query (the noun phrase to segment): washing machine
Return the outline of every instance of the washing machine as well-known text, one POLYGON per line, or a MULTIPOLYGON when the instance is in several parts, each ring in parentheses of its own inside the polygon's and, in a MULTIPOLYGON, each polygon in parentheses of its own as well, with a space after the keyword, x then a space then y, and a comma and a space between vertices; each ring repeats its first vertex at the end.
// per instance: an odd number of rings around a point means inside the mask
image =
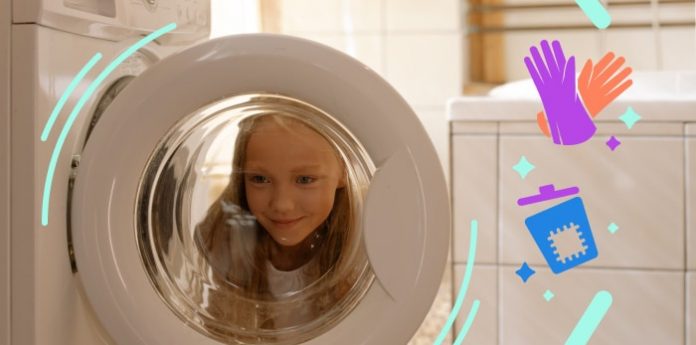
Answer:
POLYGON ((10 304, 6 339, 12 344, 406 344, 422 322, 438 290, 449 249, 450 210, 444 176, 433 147, 412 109, 398 93, 372 70, 343 53, 308 40, 273 34, 249 34, 202 40, 208 34, 209 2, 201 0, 99 0, 14 1, 11 34, 11 113, 1 123, 10 125, 2 146, 9 169, 3 170, 3 187, 10 189, 0 204, 9 217, 7 254, 10 304), (272 259, 278 243, 273 229, 288 229, 304 222, 304 217, 282 221, 255 211, 253 193, 259 172, 237 171, 237 160, 249 162, 253 145, 267 145, 268 165, 295 164, 294 156, 316 151, 306 144, 314 136, 328 147, 341 172, 333 205, 306 243, 310 255, 302 266, 302 282, 281 292, 277 286, 287 286, 287 271, 277 271, 271 284, 272 259), (53 111, 74 78, 97 52, 103 57, 67 97, 62 111, 53 111), (171 30, 129 55, 107 76, 104 71, 136 42, 164 27, 171 30), (276 143, 280 132, 288 134, 291 141, 276 143), (231 200, 245 200, 238 205, 225 203, 228 190, 231 200), (220 226, 204 227, 211 220, 225 220, 220 226), (258 128, 277 128, 266 133, 258 128))

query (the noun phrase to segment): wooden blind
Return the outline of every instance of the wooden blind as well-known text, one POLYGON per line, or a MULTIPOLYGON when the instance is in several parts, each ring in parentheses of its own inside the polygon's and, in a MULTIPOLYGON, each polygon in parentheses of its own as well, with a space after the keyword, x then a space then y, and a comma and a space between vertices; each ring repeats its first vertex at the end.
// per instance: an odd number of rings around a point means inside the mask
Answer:
MULTIPOLYGON (((466 27, 469 57, 469 74, 471 83, 465 90, 476 90, 477 86, 496 85, 507 81, 507 74, 504 67, 505 41, 511 32, 532 31, 542 31, 557 32, 561 30, 597 30, 582 13, 574 0, 465 0, 469 2, 466 18, 466 27)), ((614 19, 609 29, 651 28, 657 30, 661 27, 694 27, 694 0, 612 0, 603 2, 614 19), (690 11, 681 11, 688 7, 690 11)))

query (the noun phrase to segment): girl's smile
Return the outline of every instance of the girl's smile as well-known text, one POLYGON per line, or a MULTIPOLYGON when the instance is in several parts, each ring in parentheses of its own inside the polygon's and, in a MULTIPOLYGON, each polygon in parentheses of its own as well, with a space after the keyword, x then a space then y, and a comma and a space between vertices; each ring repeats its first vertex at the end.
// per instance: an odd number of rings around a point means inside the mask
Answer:
POLYGON ((301 242, 324 223, 333 208, 336 190, 344 185, 343 170, 329 142, 315 131, 298 122, 279 123, 272 118, 261 119, 249 139, 243 164, 245 191, 249 207, 257 220, 275 241, 282 246, 293 246, 301 242))

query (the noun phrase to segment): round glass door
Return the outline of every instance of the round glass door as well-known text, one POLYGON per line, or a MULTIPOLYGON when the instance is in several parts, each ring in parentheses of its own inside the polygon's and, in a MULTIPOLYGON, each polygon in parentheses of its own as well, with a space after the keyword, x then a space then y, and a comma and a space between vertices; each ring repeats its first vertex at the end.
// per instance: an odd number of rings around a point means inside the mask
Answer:
POLYGON ((246 94, 225 99, 204 107, 180 120, 160 142, 150 157, 137 194, 136 227, 139 251, 150 281, 163 301, 186 324, 203 334, 228 344, 299 344, 322 334, 333 327, 355 308, 374 280, 363 242, 361 221, 365 196, 375 168, 365 150, 349 131, 329 114, 301 100, 274 94, 246 94))
POLYGON ((434 148, 412 109, 382 77, 352 58, 316 43, 292 37, 260 34, 231 36, 205 42, 161 61, 130 82, 103 114, 82 153, 74 187, 71 210, 75 256, 85 293, 101 324, 116 342, 129 345, 212 344, 355 344, 374 345, 407 343, 422 321, 435 296, 446 263, 449 238, 449 205, 445 181, 434 148), (384 327, 384 320, 399 327, 384 327))

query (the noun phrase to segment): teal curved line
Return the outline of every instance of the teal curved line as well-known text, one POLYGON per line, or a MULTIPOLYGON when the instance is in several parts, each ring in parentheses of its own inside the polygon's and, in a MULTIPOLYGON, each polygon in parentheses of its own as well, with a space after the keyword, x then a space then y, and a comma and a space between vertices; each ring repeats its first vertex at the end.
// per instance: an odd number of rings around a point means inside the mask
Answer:
POLYGON ((610 15, 606 9, 599 0, 576 0, 576 2, 595 26, 599 29, 606 29, 611 23, 612 19, 610 15))
POLYGON ((102 57, 102 54, 98 52, 87 62, 71 82, 64 92, 52 111, 41 135, 41 141, 45 143, 55 122, 60 112, 64 106, 67 100, 74 90, 84 77, 102 57))
POLYGON ((64 125, 53 151, 51 157, 44 186, 42 205, 42 217, 41 219, 43 227, 48 225, 49 204, 52 183, 58 158, 68 134, 77 116, 87 101, 108 75, 112 73, 114 69, 139 49, 168 32, 176 28, 176 23, 171 23, 151 33, 134 44, 122 53, 108 65, 88 87, 73 109, 64 125))
POLYGON ((613 303, 613 297, 609 291, 602 290, 597 292, 593 299, 576 325, 566 342, 565 345, 583 345, 587 344, 613 303))
POLYGON ((465 338, 469 330, 472 325, 479 308, 480 302, 479 300, 474 300, 471 308, 466 320, 453 344, 454 345, 460 345, 465 338))
POLYGON ((465 272, 455 304, 451 312, 445 325, 436 339, 433 345, 441 345, 452 326, 461 308, 464 299, 466 295, 471 278, 473 268, 476 249, 477 237, 477 230, 478 224, 477 220, 471 220, 470 241, 468 257, 465 272))

